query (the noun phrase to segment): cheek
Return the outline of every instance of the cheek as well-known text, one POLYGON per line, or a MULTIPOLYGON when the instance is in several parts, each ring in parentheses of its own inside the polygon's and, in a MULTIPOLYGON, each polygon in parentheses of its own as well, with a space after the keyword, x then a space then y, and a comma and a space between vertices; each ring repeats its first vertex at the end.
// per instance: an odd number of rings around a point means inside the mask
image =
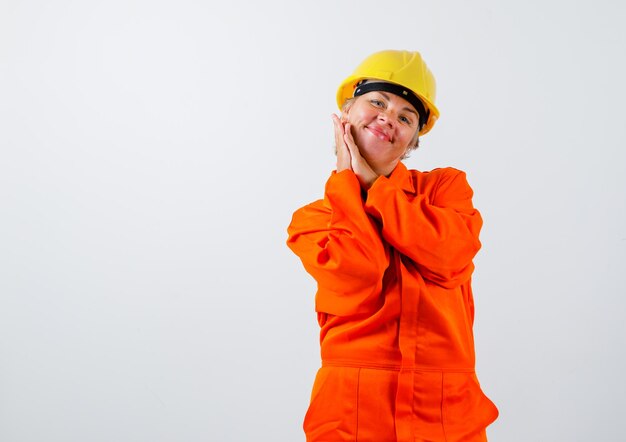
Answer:
POLYGON ((412 129, 407 131, 406 132, 403 136, 403 138, 407 146, 407 147, 411 147, 416 139, 417 131, 412 129))
POLYGON ((343 118, 342 116, 342 121, 347 122, 353 125, 356 119, 356 112, 351 112, 348 114, 344 114, 343 118))
POLYGON ((360 122, 366 121, 373 118, 376 114, 376 113, 364 106, 354 106, 348 114, 346 114, 346 121, 352 124, 356 124, 360 122))
POLYGON ((406 146, 408 148, 411 143, 411 142, 413 139, 413 131, 403 131, 402 134, 401 144, 404 146, 406 146))

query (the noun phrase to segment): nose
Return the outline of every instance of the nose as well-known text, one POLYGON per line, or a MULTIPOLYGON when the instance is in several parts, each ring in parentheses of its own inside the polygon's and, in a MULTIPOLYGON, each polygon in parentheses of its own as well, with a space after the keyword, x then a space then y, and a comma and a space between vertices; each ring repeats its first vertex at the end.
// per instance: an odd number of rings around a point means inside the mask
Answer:
POLYGON ((389 111, 385 109, 380 111, 378 116, 378 120, 383 124, 385 124, 392 128, 393 125, 393 119, 391 115, 389 115, 389 111))

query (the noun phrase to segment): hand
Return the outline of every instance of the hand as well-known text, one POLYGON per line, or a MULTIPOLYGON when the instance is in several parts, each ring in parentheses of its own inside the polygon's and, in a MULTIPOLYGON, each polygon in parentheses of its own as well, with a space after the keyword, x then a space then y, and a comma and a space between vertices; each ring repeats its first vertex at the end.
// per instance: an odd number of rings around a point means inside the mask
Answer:
POLYGON ((333 114, 332 117, 334 125, 335 143, 337 162, 336 169, 338 173, 344 170, 352 170, 351 165, 351 158, 349 150, 344 141, 345 130, 343 123, 339 119, 337 115, 333 114))
POLYGON ((333 113, 332 117, 334 125, 336 153, 337 157, 337 173, 346 170, 352 170, 356 175, 363 189, 367 190, 379 176, 376 173, 362 156, 352 136, 350 129, 350 124, 341 122, 338 116, 333 113))
POLYGON ((350 123, 346 123, 343 132, 344 132, 343 141, 349 152, 351 168, 356 175, 363 189, 367 191, 379 176, 361 155, 358 147, 352 136, 350 123))

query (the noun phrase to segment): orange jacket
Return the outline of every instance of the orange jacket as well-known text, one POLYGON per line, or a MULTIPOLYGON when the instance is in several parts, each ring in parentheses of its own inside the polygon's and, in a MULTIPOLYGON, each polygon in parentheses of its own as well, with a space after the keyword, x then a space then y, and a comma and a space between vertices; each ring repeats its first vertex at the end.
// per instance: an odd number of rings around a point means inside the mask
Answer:
POLYGON ((472 329, 474 313, 470 279, 473 269, 472 259, 480 248, 478 237, 482 222, 479 212, 472 205, 472 192, 463 172, 450 168, 422 172, 410 170, 400 163, 389 177, 379 177, 366 193, 362 191, 354 172, 347 170, 334 174, 327 180, 324 198, 297 210, 288 229, 288 245, 301 259, 305 268, 317 281, 316 308, 320 330, 322 366, 317 375, 304 425, 308 441, 486 441, 485 428, 497 418, 497 409, 481 390, 474 372, 475 358, 472 329))

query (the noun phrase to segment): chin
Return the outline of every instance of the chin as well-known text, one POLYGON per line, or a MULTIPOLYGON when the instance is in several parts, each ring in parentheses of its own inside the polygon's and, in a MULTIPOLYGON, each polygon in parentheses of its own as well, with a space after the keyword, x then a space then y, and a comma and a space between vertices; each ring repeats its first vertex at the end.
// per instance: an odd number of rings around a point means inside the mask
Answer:
POLYGON ((379 143, 365 143, 361 144, 357 144, 362 156, 369 162, 372 160, 376 160, 380 161, 383 154, 388 151, 389 147, 383 144, 379 143))
POLYGON ((363 137, 356 137, 355 141, 361 152, 365 151, 370 152, 375 152, 383 150, 388 148, 387 143, 384 142, 374 137, 370 136, 365 136, 363 137))

